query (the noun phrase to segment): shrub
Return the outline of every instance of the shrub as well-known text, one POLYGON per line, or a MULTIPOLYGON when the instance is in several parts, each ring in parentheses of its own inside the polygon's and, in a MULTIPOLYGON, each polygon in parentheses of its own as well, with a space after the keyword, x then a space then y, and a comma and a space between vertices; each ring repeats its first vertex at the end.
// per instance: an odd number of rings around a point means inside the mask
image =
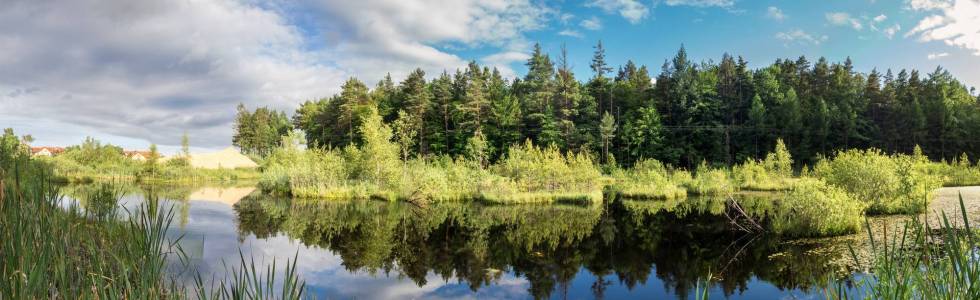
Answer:
POLYGON ((967 186, 980 185, 980 166, 972 165, 965 153, 957 159, 949 163, 941 162, 929 163, 926 167, 927 173, 941 178, 944 186, 967 186))
POLYGON ((314 149, 310 150, 286 149, 275 149, 268 159, 258 185, 262 191, 273 194, 290 194, 297 197, 306 198, 316 197, 321 198, 345 198, 353 196, 348 183, 348 173, 342 157, 334 151, 314 149))
POLYGON ((832 236, 856 232, 862 222, 865 206, 863 202, 857 201, 844 190, 817 179, 802 179, 793 186, 779 203, 777 212, 773 214, 772 227, 773 231, 783 235, 797 237, 832 236))
POLYGON ((712 168, 708 167, 706 163, 702 162, 698 168, 695 176, 687 185, 690 192, 700 195, 718 195, 734 193, 736 189, 733 183, 730 179, 729 174, 726 170, 712 168))
POLYGON ((790 154, 781 140, 777 140, 775 150, 767 155, 765 160, 759 161, 749 159, 740 165, 733 166, 732 171, 733 180, 740 189, 766 191, 785 190, 790 188, 793 182, 792 160, 790 154))
POLYGON ((587 154, 579 154, 569 153, 564 155, 554 146, 539 149, 528 141, 523 145, 517 145, 510 148, 505 158, 492 168, 493 173, 511 180, 508 184, 505 180, 493 179, 505 185, 513 184, 513 187, 505 187, 498 191, 490 190, 481 190, 482 195, 507 201, 508 197, 519 202, 534 202, 565 199, 585 200, 596 201, 601 200, 602 180, 602 175, 598 167, 587 154), (517 194, 510 194, 512 189, 517 194))
POLYGON ((822 160, 814 168, 815 175, 828 183, 842 188, 858 200, 867 203, 869 213, 918 213, 924 211, 931 198, 931 191, 941 186, 941 181, 935 176, 927 174, 925 167, 927 163, 924 159, 916 156, 900 155, 887 156, 877 149, 868 150, 852 150, 840 152, 831 160, 822 160))
POLYGON ((623 196, 629 198, 672 199, 685 198, 687 195, 687 191, 677 183, 671 180, 671 173, 676 172, 687 172, 670 170, 664 164, 659 161, 651 159, 645 159, 636 163, 631 169, 625 170, 616 170, 612 173, 615 180, 614 189, 623 196))

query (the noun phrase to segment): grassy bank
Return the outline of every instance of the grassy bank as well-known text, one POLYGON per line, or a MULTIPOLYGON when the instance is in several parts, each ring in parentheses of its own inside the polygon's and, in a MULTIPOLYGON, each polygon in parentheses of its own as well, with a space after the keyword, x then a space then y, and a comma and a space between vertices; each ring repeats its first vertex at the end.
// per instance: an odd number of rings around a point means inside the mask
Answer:
POLYGON ((67 154, 53 157, 40 157, 36 160, 51 166, 54 180, 66 183, 81 183, 115 181, 122 181, 154 183, 188 183, 211 182, 257 181, 260 175, 259 170, 252 168, 230 169, 207 169, 193 168, 177 160, 172 160, 162 163, 155 163, 154 167, 148 165, 152 162, 136 161, 123 157, 121 159, 103 163, 87 163, 79 162, 67 154))
MULTIPOLYGON (((913 218, 905 224, 901 231, 874 237, 870 224, 866 225, 870 241, 870 250, 874 255, 872 262, 862 268, 866 273, 854 282, 839 281, 824 290, 824 294, 827 299, 980 299, 980 260, 975 253, 980 245, 975 229, 971 227, 961 195, 959 216, 948 216, 942 211, 941 224, 930 224, 921 222, 918 218, 913 218), (962 218, 963 228, 952 225, 951 218, 962 218), (852 290, 845 288, 854 285, 852 290)), ((854 260, 860 265, 859 259, 855 255, 854 260)))
POLYGON ((391 141, 391 131, 375 113, 364 120, 361 131, 365 141, 360 147, 348 146, 342 150, 328 149, 302 150, 300 136, 292 133, 265 161, 259 187, 267 193, 287 195, 302 198, 328 199, 377 198, 392 200, 406 200, 420 203, 477 199, 493 202, 510 203, 550 202, 567 200, 593 202, 601 201, 604 182, 601 172, 590 156, 585 154, 563 153, 555 147, 539 147, 529 142, 511 147, 503 158, 494 164, 487 164, 481 153, 479 141, 473 141, 473 155, 458 158, 442 157, 405 159, 399 156, 399 146, 391 141))
POLYGON ((0 147, 0 193, 0 299, 108 299, 125 298, 148 299, 222 299, 267 298, 294 299, 301 298, 304 287, 295 273, 295 263, 287 262, 285 270, 272 268, 261 270, 241 259, 241 264, 230 262, 229 276, 205 280, 201 274, 192 283, 178 279, 175 275, 187 269, 186 258, 178 245, 180 238, 166 236, 174 218, 173 209, 151 198, 133 210, 124 210, 118 203, 121 191, 114 185, 105 183, 74 191, 78 202, 65 202, 52 178, 50 165, 29 158, 25 146, 0 147))

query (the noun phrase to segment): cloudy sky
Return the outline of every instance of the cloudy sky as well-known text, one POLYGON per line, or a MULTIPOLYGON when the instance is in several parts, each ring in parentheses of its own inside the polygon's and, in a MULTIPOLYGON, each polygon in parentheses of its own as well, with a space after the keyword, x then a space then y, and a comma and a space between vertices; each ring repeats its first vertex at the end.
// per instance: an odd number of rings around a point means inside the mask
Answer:
POLYGON ((684 43, 694 60, 719 60, 724 52, 745 56, 754 68, 768 64, 778 58, 824 56, 835 62, 851 56, 859 70, 915 68, 928 72, 941 64, 969 86, 980 85, 980 0, 944 0, 762 1, 736 0, 583 0, 546 1, 530 0, 263 0, 4 0, 0 8, 0 127, 12 127, 20 134, 32 133, 38 145, 68 145, 90 136, 131 148, 145 148, 151 141, 172 152, 185 131, 199 150, 229 146, 235 105, 268 106, 292 112, 301 101, 333 95, 346 78, 354 76, 372 84, 389 71, 397 80, 418 66, 431 75, 458 68, 470 60, 498 67, 510 78, 524 73, 523 62, 534 42, 540 42, 546 51, 557 53, 563 43, 580 78, 586 78, 593 44, 600 38, 606 46, 609 62, 617 66, 630 58, 655 70, 684 43))

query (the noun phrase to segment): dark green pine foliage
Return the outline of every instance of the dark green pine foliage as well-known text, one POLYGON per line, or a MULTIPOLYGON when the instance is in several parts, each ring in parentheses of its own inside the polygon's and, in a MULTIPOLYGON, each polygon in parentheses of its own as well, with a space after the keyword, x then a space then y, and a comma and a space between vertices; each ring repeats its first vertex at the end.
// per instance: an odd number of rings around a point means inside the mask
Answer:
MULTIPOLYGON (((857 72, 849 58, 840 63, 821 58, 812 63, 805 57, 782 59, 753 71, 742 57, 724 54, 718 63, 692 61, 684 47, 664 63, 654 81, 646 67, 627 60, 613 72, 601 42, 596 44, 589 66, 592 72, 587 80, 581 82, 572 71, 572 60, 563 49, 555 61, 537 44, 526 61, 527 73, 519 78, 504 78, 500 71, 471 62, 464 68, 428 77, 418 68, 396 86, 390 75, 383 78, 372 90, 353 77, 344 84, 337 96, 304 102, 292 117, 292 125, 305 133, 309 146, 326 148, 361 143, 357 127, 368 112, 377 108, 384 121, 412 135, 411 149, 403 149, 405 157, 462 156, 472 152, 472 141, 481 140, 481 156, 493 161, 500 158, 510 146, 529 140, 538 145, 555 145, 564 151, 589 152, 601 162, 628 165, 645 157, 684 167, 694 167, 703 161, 718 165, 738 163, 750 158, 761 158, 779 138, 785 141, 797 164, 813 164, 817 157, 845 149, 876 147, 886 151, 910 153, 918 144, 930 158, 951 160, 962 153, 980 158, 980 106, 978 96, 941 67, 924 76, 915 70, 857 72)), ((239 107, 234 143, 246 152, 263 156, 289 127, 284 114, 261 107, 254 112, 239 107)))
POLYGON ((281 141, 280 137, 288 132, 291 127, 290 122, 284 112, 274 110, 267 107, 259 107, 254 111, 250 111, 242 104, 238 105, 236 118, 234 124, 234 132, 232 142, 237 147, 244 153, 260 156, 268 155, 281 141))

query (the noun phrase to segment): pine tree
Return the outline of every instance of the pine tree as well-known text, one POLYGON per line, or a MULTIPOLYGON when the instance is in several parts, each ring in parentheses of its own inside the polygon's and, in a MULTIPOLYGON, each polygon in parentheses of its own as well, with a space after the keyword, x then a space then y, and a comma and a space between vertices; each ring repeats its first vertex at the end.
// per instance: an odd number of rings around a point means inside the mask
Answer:
POLYGON ((418 145, 417 153, 424 155, 428 153, 427 149, 428 143, 427 133, 425 125, 429 114, 429 110, 432 108, 431 97, 424 78, 425 74, 421 69, 416 69, 400 84, 400 94, 404 108, 408 112, 398 111, 398 119, 405 121, 410 120, 411 122, 404 125, 411 127, 405 129, 416 133, 417 139, 414 143, 418 145), (411 117, 402 117, 406 112, 411 117))

